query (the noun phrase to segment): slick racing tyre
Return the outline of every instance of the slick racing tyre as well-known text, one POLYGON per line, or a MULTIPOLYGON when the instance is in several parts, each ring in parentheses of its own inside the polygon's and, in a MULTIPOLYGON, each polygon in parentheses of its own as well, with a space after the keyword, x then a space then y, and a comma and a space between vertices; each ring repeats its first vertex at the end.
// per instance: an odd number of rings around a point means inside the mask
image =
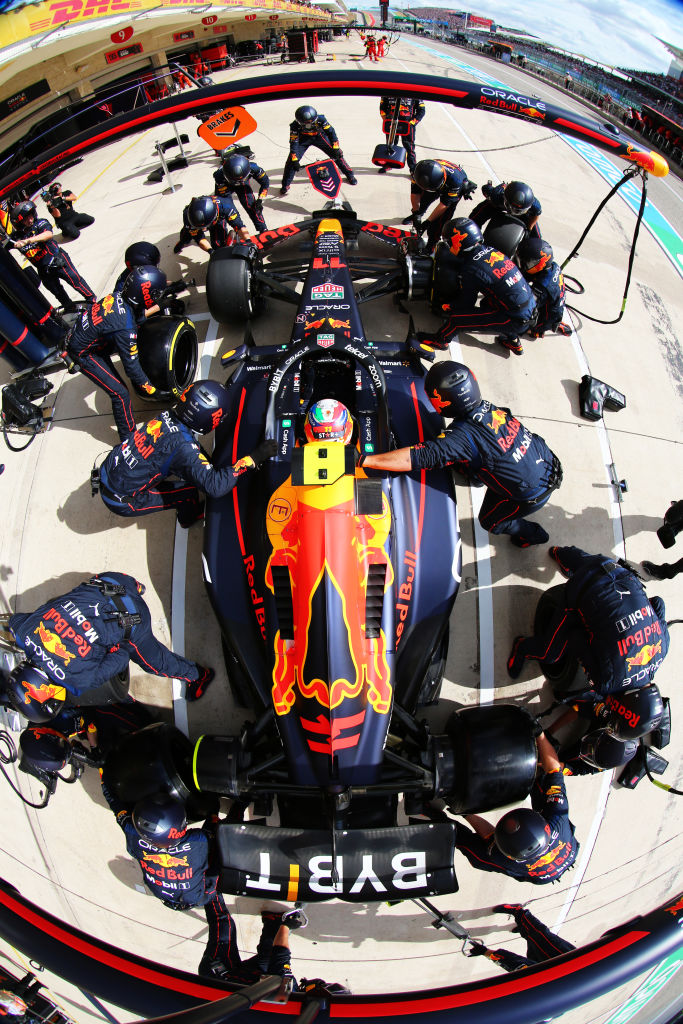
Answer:
POLYGON ((503 253, 508 257, 512 257, 527 234, 527 230, 524 224, 518 219, 508 214, 500 212, 493 215, 489 221, 484 231, 484 243, 503 253))
POLYGON ((249 263, 242 257, 233 255, 229 249, 220 249, 212 254, 208 267, 206 283, 206 293, 209 309, 213 318, 222 325, 230 325, 247 321, 254 314, 252 271, 249 263))
MULTIPOLYGON (((590 686, 587 678, 577 659, 569 655, 565 655, 556 662, 551 664, 541 661, 538 665, 551 686, 556 697, 563 697, 571 691, 581 691, 590 686)), ((565 584, 559 584, 550 588, 542 594, 537 604, 534 621, 534 636, 540 636, 545 633, 552 618, 557 609, 565 606, 564 594, 565 584)))
POLYGON ((195 326, 187 317, 159 315, 151 318, 143 323, 138 330, 139 361, 143 370, 156 389, 156 394, 150 395, 136 387, 136 392, 144 399, 156 402, 174 402, 193 381, 195 376, 198 356, 198 344, 195 326))

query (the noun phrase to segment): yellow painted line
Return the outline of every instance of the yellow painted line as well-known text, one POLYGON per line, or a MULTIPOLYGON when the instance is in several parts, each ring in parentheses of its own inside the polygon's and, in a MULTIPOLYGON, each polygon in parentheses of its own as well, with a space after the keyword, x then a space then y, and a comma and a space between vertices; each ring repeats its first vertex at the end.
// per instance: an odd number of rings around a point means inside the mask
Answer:
POLYGON ((287 897, 287 902, 292 902, 296 901, 298 896, 299 876, 299 864, 290 863, 290 873, 287 897))
POLYGON ((92 180, 82 191, 78 196, 79 200, 85 192, 120 159, 128 152, 146 135, 154 129, 152 128, 147 128, 141 135, 136 137, 131 144, 122 151, 105 166, 100 173, 95 176, 92 180))

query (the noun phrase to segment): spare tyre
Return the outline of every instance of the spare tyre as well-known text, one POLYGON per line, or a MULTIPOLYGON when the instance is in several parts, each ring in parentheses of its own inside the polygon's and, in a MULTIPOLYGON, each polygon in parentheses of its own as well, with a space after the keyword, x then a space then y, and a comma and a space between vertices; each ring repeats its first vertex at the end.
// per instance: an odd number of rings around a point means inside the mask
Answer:
POLYGON ((253 287, 251 266, 245 258, 235 255, 228 249, 219 249, 212 254, 207 271, 206 286, 207 301, 211 315, 220 324, 228 326, 246 322, 254 314, 253 287))
POLYGON ((159 315, 143 322, 138 329, 138 344, 140 365, 157 392, 151 396, 136 386, 135 391, 144 399, 156 402, 161 401, 174 402, 194 380, 197 366, 198 344, 195 326, 187 317, 159 315))
POLYGON ((513 257, 521 243, 528 234, 527 229, 523 222, 517 218, 504 212, 495 212, 484 229, 484 243, 503 253, 509 257, 513 257))

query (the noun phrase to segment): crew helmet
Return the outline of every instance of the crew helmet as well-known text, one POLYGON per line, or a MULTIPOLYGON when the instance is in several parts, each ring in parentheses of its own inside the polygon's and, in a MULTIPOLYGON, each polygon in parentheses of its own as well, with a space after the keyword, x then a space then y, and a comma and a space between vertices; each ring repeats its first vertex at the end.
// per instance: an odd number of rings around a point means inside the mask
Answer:
POLYGON ((251 168, 249 160, 244 156, 240 154, 234 154, 229 156, 224 160, 222 165, 225 176, 232 183, 237 184, 245 182, 249 176, 251 168))
POLYGON ((483 244, 483 237, 481 229, 477 223, 469 218, 460 217, 449 220, 442 229, 442 237, 449 246, 450 252, 456 256, 471 252, 479 245, 483 244))
POLYGON ((144 241, 139 241, 133 243, 127 247, 124 256, 125 265, 130 270, 140 266, 151 266, 158 267, 160 262, 161 256, 160 252, 155 244, 144 241))
POLYGON ((630 739, 623 741, 616 738, 603 728, 586 734, 580 741, 580 759, 599 770, 610 769, 627 763, 635 756, 639 745, 637 739, 630 739))
POLYGON ((537 274, 544 270, 553 259, 553 251, 551 245, 542 239, 537 237, 529 237, 522 243, 517 253, 522 270, 531 274, 537 274))
POLYGON ((412 175, 413 181, 422 189, 426 191, 435 191, 443 185, 446 175, 446 171, 442 164, 433 159, 424 159, 417 163, 412 175))
POLYGON ((464 419, 481 403, 482 397, 476 377, 463 363, 446 360, 433 364, 425 379, 425 391, 431 403, 440 414, 455 419, 464 419))
POLYGON ((215 199, 211 196, 194 197, 184 211, 184 219, 186 226, 195 230, 208 228, 218 219, 220 211, 219 206, 215 199))
POLYGON ((508 212, 519 217, 529 211, 534 199, 533 190, 526 184, 520 181, 512 181, 505 185, 503 194, 505 207, 508 212))
POLYGON ((612 736, 621 740, 636 739, 655 729, 660 723, 664 710, 664 706, 661 694, 656 684, 649 683, 641 687, 630 689, 620 693, 611 694, 605 698, 605 706, 609 713, 605 727, 612 736))
POLYGON ((316 110, 313 106, 307 105, 302 105, 295 112, 295 119, 298 124, 303 127, 309 127, 315 120, 318 115, 316 110))
POLYGON ((46 772, 60 772, 70 760, 71 746, 66 736, 54 729, 37 727, 24 729, 20 737, 20 747, 22 755, 22 762, 27 762, 31 765, 46 772))
POLYGON ((10 218, 13 224, 20 227, 28 223, 30 218, 35 218, 37 211, 35 203, 29 200, 25 200, 16 205, 11 209, 10 218))
POLYGON ((494 836, 496 845, 502 854, 512 860, 521 863, 533 861, 546 851, 551 841, 551 827, 539 812, 526 808, 518 808, 506 813, 496 825, 494 836))
POLYGON ((173 410, 174 416, 195 432, 201 434, 205 434, 217 428, 227 414, 229 402, 229 395, 227 389, 220 383, 209 380, 201 380, 192 384, 183 392, 173 410))
POLYGON ((157 267, 151 265, 135 266, 126 278, 121 290, 122 297, 127 304, 131 306, 136 316, 144 314, 145 310, 149 309, 160 301, 167 285, 167 278, 164 272, 157 267))
POLYGON ((46 673, 25 661, 21 664, 14 667, 4 684, 9 703, 32 723, 43 724, 52 720, 61 710, 66 698, 66 692, 64 687, 51 681, 46 673))
POLYGON ((133 824, 139 836, 158 848, 167 848, 173 846, 186 834, 187 822, 185 808, 180 800, 165 793, 158 793, 139 800, 133 809, 132 818, 133 824))
POLYGON ((350 441, 353 431, 353 420, 346 406, 342 403, 334 399, 323 399, 314 403, 308 410, 304 427, 304 432, 308 441, 332 441, 346 444, 350 441))

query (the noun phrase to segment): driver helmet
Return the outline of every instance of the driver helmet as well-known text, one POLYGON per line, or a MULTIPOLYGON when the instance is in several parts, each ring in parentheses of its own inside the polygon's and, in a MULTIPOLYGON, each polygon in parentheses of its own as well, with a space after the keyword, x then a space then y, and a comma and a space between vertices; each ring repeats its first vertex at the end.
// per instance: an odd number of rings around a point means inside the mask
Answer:
POLYGON ((605 707, 608 712, 605 728, 614 737, 620 740, 636 739, 655 729, 660 723, 664 710, 664 706, 661 694, 656 684, 650 683, 644 686, 609 695, 605 699, 605 707))
POLYGON ((140 266, 151 266, 158 267, 160 262, 161 256, 160 252, 155 244, 144 241, 139 241, 129 245, 124 254, 124 259, 126 267, 130 270, 140 266))
POLYGON ((424 159, 417 163, 412 174, 412 179, 419 187, 425 191, 437 191, 443 184, 446 177, 446 169, 437 161, 433 159, 424 159))
POLYGON ((587 734, 580 740, 580 759, 599 770, 605 770, 620 766, 627 763, 635 756, 639 745, 637 739, 631 739, 624 741, 617 739, 604 729, 598 729, 587 734))
POLYGON ((456 257, 474 251, 477 246, 483 244, 483 234, 478 224, 469 218, 460 217, 452 219, 445 224, 442 230, 442 238, 448 244, 450 252, 456 257))
POLYGON ((20 736, 20 747, 22 755, 22 762, 28 762, 33 766, 46 772, 60 772, 70 760, 71 746, 66 736, 56 730, 48 728, 26 728, 20 736))
POLYGON ((244 182, 248 179, 251 169, 249 160, 244 156, 237 153, 227 157, 223 162, 223 171, 228 181, 234 184, 239 184, 244 182))
POLYGON ((520 181, 512 181, 505 185, 503 193, 504 199, 504 206, 508 213, 518 216, 527 213, 533 203, 534 197, 532 189, 526 184, 520 181))
POLYGON ((527 863, 535 860, 547 850, 551 842, 552 836, 550 825, 539 812, 526 808, 518 808, 506 813, 496 825, 494 836, 496 846, 503 855, 518 863, 527 863))
POLYGON ((525 273, 534 274, 539 273, 545 269, 553 259, 553 251, 551 245, 542 239, 537 237, 530 237, 525 240, 519 248, 518 252, 518 256, 521 268, 525 273))
POLYGON ((183 838, 187 830, 187 822, 185 808, 180 800, 165 793, 158 793, 139 800, 134 807, 132 814, 133 824, 139 836, 155 847, 164 849, 172 846, 183 838))
POLYGON ((0 1016, 5 1016, 11 1019, 23 1018, 27 1012, 27 1003, 20 997, 8 990, 4 989, 0 989, 0 1016))
POLYGON ((313 404, 308 411, 304 427, 304 432, 308 441, 333 441, 348 445, 353 432, 353 420, 346 406, 335 399, 322 399, 313 404))
POLYGON ((15 226, 20 227, 32 223, 35 218, 37 211, 36 204, 29 200, 26 200, 13 207, 10 212, 10 219, 15 226))
POLYGON ((220 211, 219 206, 215 199, 211 196, 194 197, 185 209, 183 217, 186 227, 197 230, 208 228, 218 219, 220 211))
POLYGON ((425 391, 432 405, 440 414, 457 420, 465 418, 483 401, 476 377, 465 365, 454 361, 446 360, 434 364, 429 370, 425 379, 425 391))
POLYGON ((149 309, 155 305, 162 299, 167 283, 166 274, 157 267, 151 265, 134 267, 126 278, 121 290, 121 295, 124 300, 133 310, 136 316, 143 315, 145 310, 149 309))
POLYGON ((313 106, 307 105, 302 105, 295 112, 295 119, 298 124, 303 127, 309 127, 314 122, 318 115, 316 110, 313 106))
POLYGON ((220 383, 209 380, 201 380, 192 384, 182 393, 178 402, 174 407, 173 412, 176 418, 195 432, 201 434, 206 434, 217 428, 227 414, 230 399, 227 389, 220 383))
POLYGON ((25 661, 13 669, 5 683, 6 695, 9 703, 32 723, 41 724, 49 722, 61 711, 66 699, 66 691, 63 686, 53 683, 44 672, 25 661))

